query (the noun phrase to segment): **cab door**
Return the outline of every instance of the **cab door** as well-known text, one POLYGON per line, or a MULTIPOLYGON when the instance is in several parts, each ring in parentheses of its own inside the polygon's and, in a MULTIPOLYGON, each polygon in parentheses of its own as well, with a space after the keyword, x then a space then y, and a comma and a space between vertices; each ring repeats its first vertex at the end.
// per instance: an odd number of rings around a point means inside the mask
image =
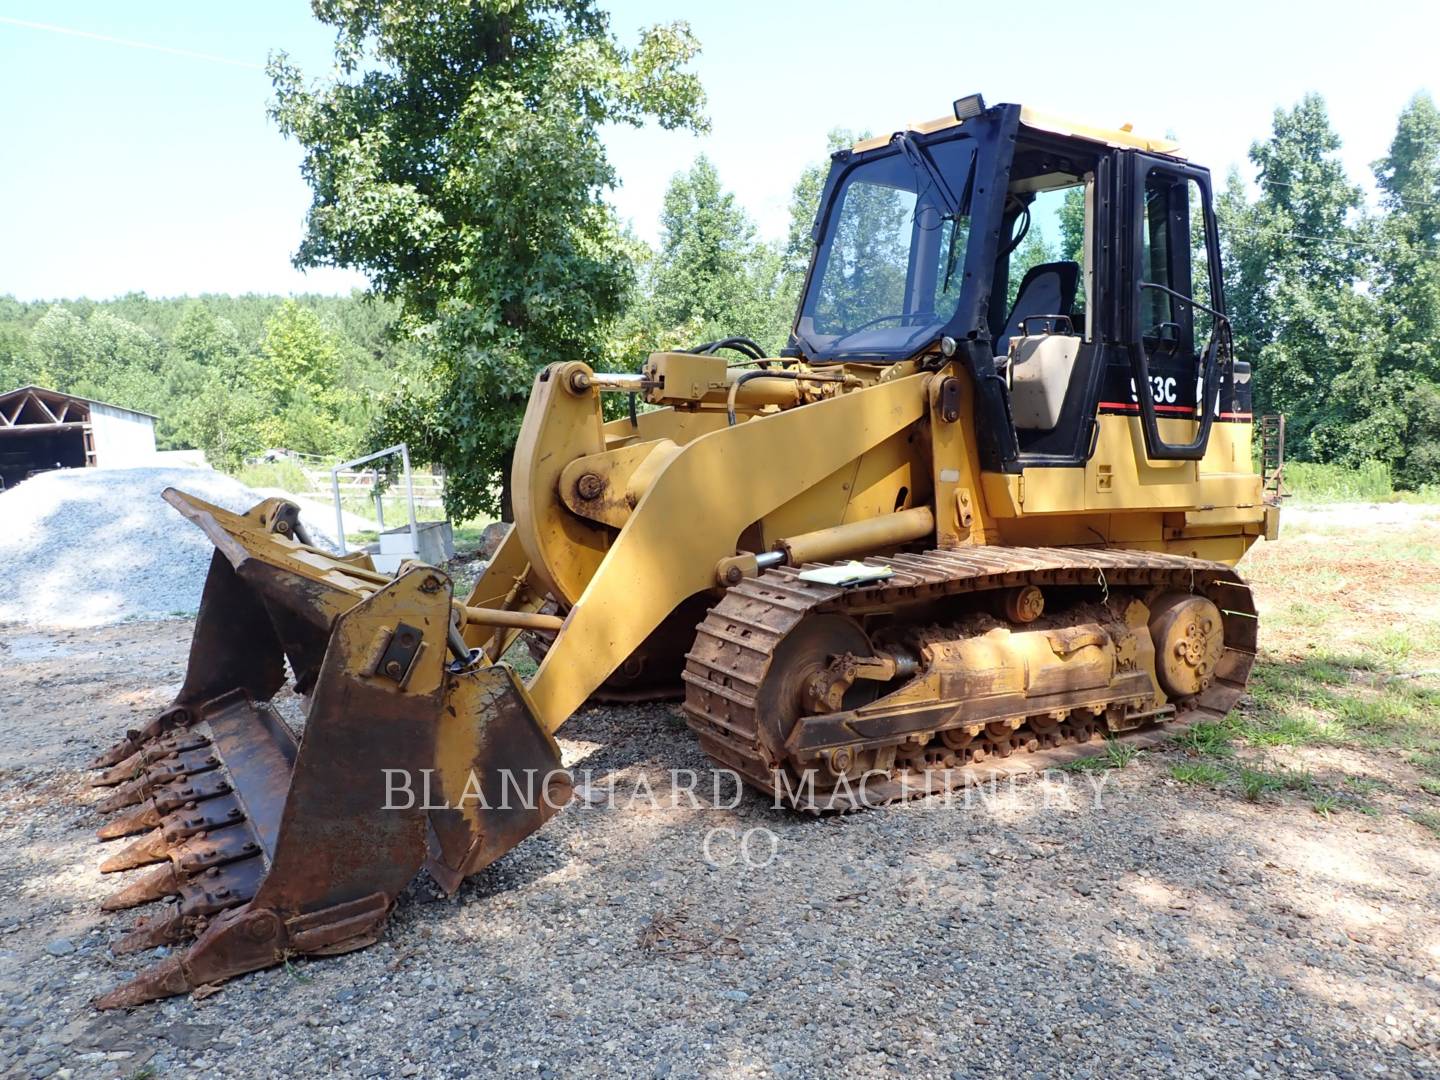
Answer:
POLYGON ((1129 385, 1110 386, 1101 410, 1127 412, 1140 417, 1147 457, 1153 461, 1197 461, 1204 458, 1223 383, 1230 375, 1230 326, 1224 314, 1219 248, 1209 173, 1171 158, 1127 150, 1121 176, 1117 237, 1121 266, 1118 321, 1121 345, 1129 363, 1119 366, 1129 385))

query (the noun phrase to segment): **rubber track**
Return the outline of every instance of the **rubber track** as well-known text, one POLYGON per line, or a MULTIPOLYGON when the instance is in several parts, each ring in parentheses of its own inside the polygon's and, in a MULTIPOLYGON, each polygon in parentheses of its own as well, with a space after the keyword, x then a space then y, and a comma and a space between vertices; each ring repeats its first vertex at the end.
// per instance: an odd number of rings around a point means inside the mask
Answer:
MULTIPOLYGON (((1029 584, 1095 586, 1102 590, 1166 588, 1209 597, 1222 612, 1225 648, 1210 686, 1199 696, 1174 702, 1176 713, 1167 721, 1123 733, 1121 740, 1141 746, 1166 740, 1196 722, 1222 720, 1243 693, 1254 658, 1257 624, 1251 589, 1229 565, 1181 556, 1134 550, 1055 548, 974 547, 965 549, 867 558, 863 562, 895 571, 881 582, 845 588, 800 580, 801 568, 781 567, 732 587, 701 623, 685 669, 687 723, 715 763, 734 770, 762 792, 789 795, 777 786, 776 771, 785 764, 773 748, 777 735, 763 732, 755 704, 777 645, 807 615, 830 611, 856 616, 895 611, 938 598, 1029 584)), ((1081 742, 917 775, 913 772, 868 790, 866 806, 988 781, 994 777, 1041 770, 1096 753, 1097 747, 1081 742)), ((796 808, 814 811, 854 808, 842 802, 799 803, 796 808)))

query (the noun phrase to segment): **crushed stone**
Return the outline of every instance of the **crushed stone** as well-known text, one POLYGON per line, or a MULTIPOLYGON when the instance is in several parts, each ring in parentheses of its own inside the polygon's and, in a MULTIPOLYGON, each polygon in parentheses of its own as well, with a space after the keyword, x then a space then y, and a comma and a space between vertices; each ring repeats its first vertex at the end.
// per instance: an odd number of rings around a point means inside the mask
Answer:
MULTIPOLYGON (((197 608, 214 548, 206 536, 160 498, 165 488, 174 487, 234 512, 245 512, 265 497, 227 476, 206 468, 92 468, 48 471, 0 493, 0 623, 76 628, 193 614, 197 608)), ((333 524, 301 514, 315 542, 333 548, 333 524)))

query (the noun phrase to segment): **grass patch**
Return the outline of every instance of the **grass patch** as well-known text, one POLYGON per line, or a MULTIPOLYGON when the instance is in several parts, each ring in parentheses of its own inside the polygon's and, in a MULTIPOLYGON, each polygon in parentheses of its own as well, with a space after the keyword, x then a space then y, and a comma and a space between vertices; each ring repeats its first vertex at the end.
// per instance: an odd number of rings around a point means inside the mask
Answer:
POLYGON ((1349 776, 1344 781, 1345 788, 1362 795, 1372 794, 1384 789, 1386 785, 1380 781, 1368 778, 1349 776))
POLYGON ((1277 774, 1283 790, 1291 791, 1308 792, 1315 790, 1316 784, 1313 776, 1309 770, 1301 769, 1281 769, 1277 774))
POLYGON ((1108 768, 1119 769, 1124 769, 1135 760, 1139 752, 1138 748, 1131 744, 1114 740, 1108 742, 1104 759, 1108 768))
POLYGON ((1440 779, 1429 777, 1425 777, 1420 780, 1419 785, 1422 790, 1428 794, 1440 797, 1440 779))
POLYGON ((1378 814, 1377 810, 1359 798, 1359 794, 1378 790, 1382 785, 1377 782, 1353 777, 1346 780, 1348 790, 1339 791, 1322 788, 1308 769, 1271 769, 1260 766, 1234 766, 1215 760, 1201 760, 1177 763, 1170 768, 1172 778, 1183 783, 1205 785, 1238 793, 1249 802, 1260 802, 1267 796, 1294 793, 1309 799, 1313 812, 1326 819, 1343 810, 1352 810, 1370 815, 1378 814))
POLYGON ((1062 770, 1074 772, 1094 772, 1112 769, 1123 769, 1133 762, 1140 752, 1134 745, 1111 738, 1107 738, 1104 752, 1093 756, 1073 760, 1060 766, 1062 770))
POLYGON ((480 547, 485 529, 494 522, 492 518, 478 517, 465 523, 452 525, 453 538, 457 552, 474 551, 480 547))
POLYGON ((1414 765, 1424 771, 1440 777, 1440 753, 1430 752, 1417 752, 1409 755, 1407 759, 1409 763, 1414 765))
POLYGON ((523 680, 527 680, 532 677, 537 669, 537 665, 522 634, 511 646, 503 658, 514 668, 518 676, 523 680))
POLYGON ((1176 764, 1171 769, 1171 777, 1180 782, 1216 786, 1225 782, 1230 774, 1225 768, 1210 762, 1201 761, 1176 764))
POLYGON ((1231 735, 1227 727, 1221 724, 1209 722, 1200 722, 1193 725, 1172 740, 1178 747, 1199 755, 1212 756, 1227 756, 1233 753, 1233 748, 1230 743, 1231 735))
POLYGON ((1260 662, 1256 667, 1249 692, 1256 708, 1232 714, 1224 723, 1227 734, 1256 747, 1346 745, 1440 750, 1440 693, 1409 678, 1395 678, 1391 674, 1402 651, 1396 639, 1379 642, 1376 656, 1319 654, 1293 663, 1260 662))
POLYGON ((1336 621, 1341 615, 1335 609, 1308 602, 1296 602, 1288 605, 1281 616, 1286 625, 1316 629, 1326 626, 1336 621))
POLYGON ((295 965, 287 958, 283 962, 284 970, 289 977, 302 984, 313 982, 313 976, 302 971, 299 966, 295 965))
POLYGON ((1248 768, 1240 768, 1237 777, 1241 793, 1247 801, 1257 802, 1265 795, 1283 790, 1284 786, 1279 777, 1265 770, 1248 768))
POLYGON ((1440 812, 1434 811, 1421 811, 1413 814, 1413 819, 1436 836, 1440 838, 1440 812))
POLYGON ((1437 495, 1429 485, 1417 492, 1399 493, 1394 487, 1389 467, 1382 462, 1368 462, 1356 467, 1296 461, 1289 461, 1285 467, 1284 479, 1286 492, 1299 501, 1309 503, 1350 502, 1432 501, 1437 495))
POLYGON ((315 490, 302 467, 294 460, 283 459, 276 461, 242 465, 232 475, 244 485, 253 488, 279 488, 292 493, 303 493, 315 490))

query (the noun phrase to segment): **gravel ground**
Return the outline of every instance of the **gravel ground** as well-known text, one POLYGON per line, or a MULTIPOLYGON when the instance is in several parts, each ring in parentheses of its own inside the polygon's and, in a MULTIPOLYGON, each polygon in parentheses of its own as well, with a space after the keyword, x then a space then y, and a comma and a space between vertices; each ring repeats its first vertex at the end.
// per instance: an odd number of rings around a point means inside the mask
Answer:
MULTIPOLYGON (((80 767, 98 748, 166 703, 181 679, 190 622, 176 619, 81 633, 0 627, 6 733, 0 763, 0 1070, 19 1076, 616 1076, 811 1077, 900 1073, 912 1076, 1440 1076, 1440 844, 1399 813, 1323 819, 1296 802, 1255 805, 1169 780, 1170 754, 1144 754, 1125 770, 1023 782, 970 806, 938 800, 819 821, 773 810, 751 793, 727 809, 649 806, 642 785, 666 797, 670 768, 697 769, 709 787, 706 765, 673 706, 586 709, 561 730, 563 751, 591 792, 446 903, 414 891, 399 904, 384 942, 363 952, 249 975, 204 1000, 175 999, 128 1014, 95 1014, 86 1003, 152 957, 112 958, 107 947, 132 921, 96 910, 112 883, 98 875, 97 815, 80 767), (750 829, 753 862, 736 863, 737 837, 750 829)), ((1397 751, 1326 751, 1349 772, 1383 778, 1408 768, 1397 751)))
MULTIPOLYGON (((383 942, 360 953, 256 973, 201 999, 175 999, 126 1014, 96 1014, 87 1002, 157 957, 112 957, 108 948, 135 916, 102 916, 97 903, 115 884, 98 873, 96 793, 85 786, 84 763, 122 730, 140 724, 170 699, 182 676, 191 621, 172 619, 82 631, 0 623, 0 713, 7 727, 0 766, 0 1073, 24 1077, 564 1075, 802 1077, 839 1075, 1220 1076, 1440 1077, 1440 844, 1409 818, 1417 776, 1401 750, 1293 749, 1286 764, 1329 778, 1373 781, 1373 815, 1318 816, 1300 799, 1255 803, 1169 778, 1179 752, 1143 754, 1122 771, 1056 774, 972 795, 832 819, 800 819, 721 779, 719 789, 674 706, 589 708, 561 729, 561 747, 585 797, 447 902, 416 886, 399 904, 383 942), (694 770, 699 807, 675 788, 671 769, 694 770)), ((1253 557, 1262 610, 1290 613, 1270 631, 1282 657, 1324 641, 1293 613, 1297 570, 1316 545, 1266 546, 1253 557)), ((1371 512, 1344 506, 1289 513, 1310 541, 1371 512)), ((1386 516, 1382 539, 1408 538, 1431 508, 1386 516)), ((1393 597, 1392 587, 1348 566, 1371 598, 1393 597)), ((112 509, 108 528, 145 530, 112 509)), ((183 486, 224 504, 183 469, 183 486)), ((112 480, 99 497, 121 507, 112 480)))
MULTIPOLYGON (((96 469, 52 470, 0 493, 0 621, 67 627, 99 626, 131 619, 161 618, 195 613, 213 551, 210 541, 160 497, 170 485, 232 511, 246 511, 265 497, 212 470, 188 468, 96 469)), ((332 546, 333 520, 304 518, 318 542, 332 546)))

